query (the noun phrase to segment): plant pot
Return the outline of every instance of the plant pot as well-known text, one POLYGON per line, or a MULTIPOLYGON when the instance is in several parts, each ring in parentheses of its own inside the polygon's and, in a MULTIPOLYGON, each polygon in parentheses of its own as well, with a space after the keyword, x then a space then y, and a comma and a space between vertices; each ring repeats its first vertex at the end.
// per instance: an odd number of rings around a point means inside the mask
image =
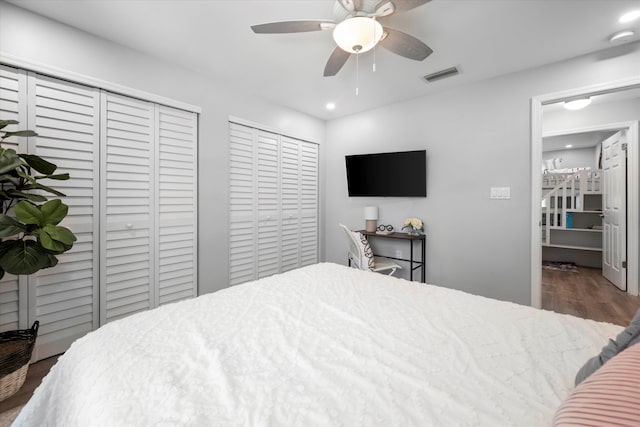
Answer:
POLYGON ((25 380, 34 345, 37 337, 39 323, 37 320, 30 329, 9 331, 0 333, 0 402, 8 398, 17 392, 22 386, 25 380))

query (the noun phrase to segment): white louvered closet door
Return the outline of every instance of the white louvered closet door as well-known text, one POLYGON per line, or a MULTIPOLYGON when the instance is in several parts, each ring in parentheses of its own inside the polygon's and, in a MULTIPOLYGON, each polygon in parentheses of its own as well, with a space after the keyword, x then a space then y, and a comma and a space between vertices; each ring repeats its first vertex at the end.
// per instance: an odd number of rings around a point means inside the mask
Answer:
POLYGON ((70 173, 70 180, 47 182, 67 196, 61 200, 69 206, 68 215, 61 224, 71 229, 78 238, 71 250, 58 256, 59 262, 55 267, 42 270, 29 277, 29 324, 36 320, 41 322, 34 358, 39 359, 64 352, 73 341, 98 327, 99 284, 98 279, 98 196, 99 192, 98 159, 99 131, 99 90, 29 73, 28 80, 29 117, 28 128, 37 131, 38 137, 29 139, 29 151, 38 155, 57 165, 57 173, 70 173))
POLYGON ((155 282, 158 288, 156 295, 158 305, 177 301, 196 296, 197 268, 196 264, 197 256, 197 167, 197 116, 193 113, 163 106, 156 106, 156 121, 158 128, 156 150, 158 183, 157 188, 157 200, 156 221, 158 233, 156 248, 157 265, 155 282))
POLYGON ((318 215, 319 205, 318 203, 319 197, 318 185, 319 181, 319 145, 303 141, 299 141, 300 153, 300 214, 301 218, 300 247, 300 266, 304 266, 314 264, 318 262, 318 248, 319 242, 318 233, 319 219, 318 215))
POLYGON ((264 277, 278 273, 280 269, 279 261, 280 255, 279 251, 280 241, 280 211, 279 204, 280 200, 279 187, 279 135, 258 130, 256 152, 257 156, 256 183, 257 212, 258 216, 257 226, 254 230, 257 240, 257 278, 264 277))
MULTIPOLYGON (((27 128, 27 76, 25 71, 20 70, 0 65, 0 119, 5 120, 14 120, 19 121, 20 125, 12 125, 4 129, 14 131, 27 128)), ((28 318, 27 303, 27 278, 23 276, 17 277, 10 274, 6 274, 0 281, 0 332, 27 327, 28 318)), ((13 137, 3 143, 3 148, 10 148, 23 153, 27 150, 26 138, 13 137)))
POLYGON ((229 203, 230 216, 229 245, 229 276, 231 285, 242 283, 256 278, 256 271, 255 262, 257 250, 255 242, 256 214, 257 209, 255 205, 255 180, 254 171, 255 167, 254 150, 255 129, 236 124, 230 122, 229 203))
POLYGON ((154 188, 155 174, 154 167, 155 111, 152 103, 103 92, 101 102, 101 181, 103 192, 100 209, 101 217, 100 259, 101 295, 100 320, 101 324, 138 312, 155 307, 154 280, 154 257, 153 252, 155 231, 154 226, 154 188))
POLYGON ((301 199, 300 182, 299 146, 298 141, 285 137, 282 137, 281 150, 281 181, 280 185, 282 216, 281 253, 282 267, 282 272, 287 271, 297 268, 300 264, 300 206, 301 199))
POLYGON ((229 264, 231 285, 237 284, 318 262, 318 145, 230 122, 230 257, 229 264))

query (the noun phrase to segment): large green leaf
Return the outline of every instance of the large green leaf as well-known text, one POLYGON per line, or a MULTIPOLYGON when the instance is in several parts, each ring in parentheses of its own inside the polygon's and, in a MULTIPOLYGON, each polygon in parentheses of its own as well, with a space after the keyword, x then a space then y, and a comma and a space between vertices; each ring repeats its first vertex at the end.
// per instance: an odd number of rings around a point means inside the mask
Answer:
POLYGON ((37 171, 43 174, 48 175, 53 174, 58 167, 54 164, 49 162, 36 155, 24 154, 20 154, 20 157, 25 160, 28 165, 37 171))
POLYGON ((8 215, 0 214, 0 238, 13 236, 20 233, 26 231, 26 227, 8 215))
POLYGON ((35 132, 31 130, 21 130, 19 131, 9 132, 5 132, 4 136, 3 134, 3 139, 5 139, 12 136, 29 137, 37 136, 39 135, 35 132))
POLYGON ((39 234, 38 239, 42 247, 50 251, 57 253, 61 253, 65 250, 65 246, 60 242, 53 239, 50 234, 43 229, 39 234))
POLYGON ((58 260, 56 256, 52 254, 47 254, 47 263, 45 267, 43 268, 48 268, 56 266, 58 264, 58 260))
POLYGON ((11 274, 18 275, 30 275, 45 267, 50 263, 48 255, 38 243, 32 240, 18 240, 16 241, 11 241, 11 244, 0 258, 0 268, 11 274))
POLYGON ((2 149, 0 152, 0 174, 4 174, 10 171, 15 169, 23 164, 23 162, 13 149, 2 149))
POLYGON ((1 267, 0 269, 0 281, 3 278, 5 273, 3 269, 1 267))
POLYGON ((44 217, 41 211, 38 207, 27 201, 20 201, 14 208, 14 213, 17 219, 22 222, 26 224, 44 225, 43 217, 44 217))
POLYGON ((46 175, 38 176, 34 176, 35 180, 44 179, 65 180, 71 179, 69 173, 63 173, 61 174, 46 175))
POLYGON ((58 199, 54 199, 47 202, 43 204, 40 208, 42 215, 42 221, 41 225, 51 224, 53 225, 57 224, 64 219, 68 212, 68 206, 63 203, 58 199))
POLYGON ((62 253, 68 250, 73 246, 73 242, 75 242, 76 238, 70 230, 66 228, 53 225, 47 225, 41 229, 38 236, 39 241, 43 248, 55 253, 62 253))
POLYGON ((14 199, 23 199, 30 200, 34 202, 45 202, 49 199, 46 197, 38 194, 26 193, 22 192, 15 189, 9 189, 7 192, 8 195, 14 199))
POLYGON ((35 184, 28 185, 24 187, 23 186, 23 190, 31 190, 38 189, 43 190, 60 197, 64 197, 66 195, 65 194, 47 186, 37 183, 35 184))
POLYGON ((0 120, 0 129, 2 129, 7 126, 13 124, 19 124, 19 122, 15 120, 0 120))

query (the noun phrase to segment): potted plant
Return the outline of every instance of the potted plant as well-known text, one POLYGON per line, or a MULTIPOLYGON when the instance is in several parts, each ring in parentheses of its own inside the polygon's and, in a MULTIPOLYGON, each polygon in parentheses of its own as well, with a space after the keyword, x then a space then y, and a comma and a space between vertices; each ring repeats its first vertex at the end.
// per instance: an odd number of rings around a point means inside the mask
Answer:
MULTIPOLYGON (((36 137, 36 132, 29 130, 7 131, 3 129, 10 125, 18 125, 16 120, 0 120, 0 279, 7 273, 18 275, 30 275, 42 269, 54 266, 59 262, 56 256, 71 249, 77 238, 68 228, 58 225, 67 216, 68 208, 60 199, 49 200, 46 194, 63 197, 64 194, 42 183, 43 180, 69 180, 69 173, 55 174, 57 166, 35 155, 19 153, 2 145, 8 137, 36 137)), ((8 331, 0 334, 0 401, 14 393, 22 386, 37 333, 38 321, 31 328, 18 331, 8 331)))

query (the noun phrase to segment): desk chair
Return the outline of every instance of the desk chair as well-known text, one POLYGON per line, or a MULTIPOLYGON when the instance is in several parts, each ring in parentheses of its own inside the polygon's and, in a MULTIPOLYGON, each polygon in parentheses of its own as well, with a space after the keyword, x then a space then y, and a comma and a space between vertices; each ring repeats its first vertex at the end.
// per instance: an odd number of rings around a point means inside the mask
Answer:
POLYGON ((386 258, 382 257, 374 256, 370 245, 366 237, 362 234, 351 230, 343 224, 338 224, 343 230, 348 243, 348 257, 352 267, 367 271, 381 272, 391 270, 386 274, 391 275, 398 269, 403 268, 396 263, 386 258))

